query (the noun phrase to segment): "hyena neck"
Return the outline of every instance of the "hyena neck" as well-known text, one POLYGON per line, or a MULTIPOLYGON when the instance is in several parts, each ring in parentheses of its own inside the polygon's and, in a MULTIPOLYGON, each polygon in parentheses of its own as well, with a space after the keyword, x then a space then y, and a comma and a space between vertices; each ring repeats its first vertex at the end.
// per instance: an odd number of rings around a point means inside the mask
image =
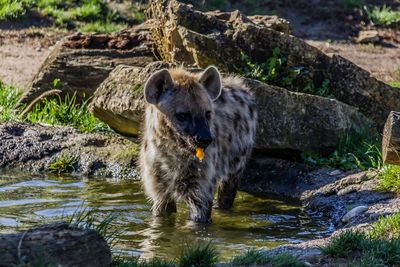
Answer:
POLYGON ((167 155, 172 154, 176 156, 179 155, 183 157, 187 157, 191 152, 182 148, 182 141, 179 137, 177 133, 172 128, 163 114, 155 107, 149 106, 146 110, 146 134, 154 144, 156 146, 160 153, 167 155))

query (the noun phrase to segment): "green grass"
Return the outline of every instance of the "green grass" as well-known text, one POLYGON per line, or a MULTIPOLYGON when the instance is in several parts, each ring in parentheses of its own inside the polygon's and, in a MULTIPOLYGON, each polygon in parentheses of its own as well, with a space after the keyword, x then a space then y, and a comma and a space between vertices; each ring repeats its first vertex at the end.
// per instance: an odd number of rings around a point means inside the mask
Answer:
POLYGON ((188 247, 183 250, 178 262, 179 267, 202 266, 215 266, 218 261, 218 253, 214 247, 210 242, 205 245, 197 245, 192 247, 188 247))
POLYGON ((17 19, 24 16, 26 12, 26 8, 24 3, 22 1, 14 0, 0 0, 0 20, 10 20, 17 19))
POLYGON ((93 32, 106 33, 115 32, 123 29, 127 27, 127 24, 115 23, 108 21, 103 22, 99 21, 94 21, 96 22, 90 22, 85 24, 81 27, 79 29, 80 32, 93 32))
POLYGON ((372 230, 369 232, 369 236, 372 238, 391 239, 400 239, 400 213, 397 213, 392 215, 384 217, 380 217, 372 226, 372 230))
POLYGON ((303 262, 299 261, 295 256, 288 254, 281 254, 274 256, 268 256, 258 251, 254 250, 250 250, 245 253, 241 255, 234 257, 229 263, 230 266, 260 266, 271 265, 275 267, 300 267, 307 266, 303 262))
POLYGON ((177 265, 172 261, 168 261, 158 258, 151 259, 146 261, 147 260, 140 260, 139 257, 132 257, 127 259, 120 258, 122 259, 114 259, 112 265, 110 266, 117 267, 173 267, 177 265))
POLYGON ((329 88, 330 84, 329 80, 323 80, 320 85, 315 85, 313 79, 312 74, 306 66, 290 66, 287 57, 282 54, 278 48, 274 48, 272 55, 266 62, 261 64, 252 62, 248 56, 242 52, 241 55, 244 66, 238 69, 239 73, 246 77, 282 87, 292 91, 327 97, 331 97, 329 88))
POLYGON ((15 108, 18 101, 22 94, 22 91, 17 88, 13 86, 7 85, 0 81, 0 122, 2 122, 16 119, 17 117, 17 113, 18 113, 15 108))
POLYGON ((117 267, 168 267, 172 266, 187 267, 200 267, 223 266, 262 266, 285 267, 301 267, 306 266, 303 262, 299 261, 297 257, 289 254, 279 254, 275 256, 267 256, 255 250, 250 250, 243 254, 236 256, 226 263, 218 263, 218 256, 214 247, 209 243, 205 245, 196 245, 185 249, 180 257, 172 261, 169 261, 158 258, 154 258, 149 260, 140 260, 139 257, 123 258, 119 257, 114 259, 112 266, 117 267))
POLYGON ((372 129, 364 129, 359 133, 350 133, 343 138, 334 152, 327 156, 322 156, 317 153, 308 152, 302 154, 303 161, 307 164, 313 166, 324 166, 338 168, 345 170, 359 169, 364 170, 371 168, 376 169, 380 169, 382 165, 382 161, 380 149, 380 139, 378 134, 372 129))
POLYGON ((77 157, 75 156, 68 155, 62 154, 53 162, 49 164, 48 169, 50 172, 60 174, 64 174, 73 172, 75 170, 74 166, 77 162, 77 157))
POLYGON ((51 99, 43 99, 43 101, 35 106, 26 116, 26 120, 33 123, 43 123, 51 125, 71 126, 84 132, 105 131, 109 130, 108 126, 92 115, 88 110, 88 102, 87 100, 83 103, 79 105, 76 102, 76 96, 69 97, 67 96, 63 101, 60 97, 51 99))
POLYGON ((371 10, 367 9, 367 14, 369 18, 374 24, 384 26, 389 26, 393 24, 398 23, 400 22, 400 11, 396 11, 385 5, 381 6, 376 6, 371 10))
POLYGON ((387 240, 369 237, 366 233, 351 231, 346 231, 333 238, 330 243, 321 249, 324 254, 332 258, 343 258, 347 260, 351 266, 400 266, 400 239, 396 238, 387 240))
POLYGON ((364 3, 364 0, 341 0, 340 3, 345 9, 353 9, 362 7, 364 3))
POLYGON ((0 0, 0 20, 20 19, 29 14, 35 12, 52 20, 55 26, 71 29, 78 29, 83 32, 114 32, 133 24, 139 23, 144 20, 143 5, 125 0, 124 3, 129 11, 123 14, 108 5, 108 1, 104 0, 68 0, 64 1, 60 0, 0 0))
POLYGON ((400 88, 400 81, 395 81, 393 82, 389 82, 389 86, 390 84, 393 88, 394 87, 400 88))
POLYGON ((383 168, 379 171, 378 178, 379 180, 378 189, 386 191, 397 192, 395 193, 400 193, 400 166, 392 165, 386 165, 382 167, 383 168))
POLYGON ((120 231, 116 229, 112 226, 112 222, 118 217, 115 213, 111 213, 103 218, 95 217, 99 210, 95 209, 83 208, 83 206, 77 209, 68 219, 68 222, 72 225, 79 227, 83 229, 88 229, 95 230, 98 234, 104 238, 111 247, 113 246, 116 239, 120 232, 120 231))

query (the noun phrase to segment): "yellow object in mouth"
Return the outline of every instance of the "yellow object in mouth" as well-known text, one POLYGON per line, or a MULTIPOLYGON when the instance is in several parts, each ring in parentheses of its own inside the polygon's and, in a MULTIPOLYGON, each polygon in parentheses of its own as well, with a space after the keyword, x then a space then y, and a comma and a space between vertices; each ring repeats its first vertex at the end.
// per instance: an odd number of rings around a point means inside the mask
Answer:
POLYGON ((196 157, 201 161, 203 160, 204 156, 204 149, 202 148, 196 148, 196 157))

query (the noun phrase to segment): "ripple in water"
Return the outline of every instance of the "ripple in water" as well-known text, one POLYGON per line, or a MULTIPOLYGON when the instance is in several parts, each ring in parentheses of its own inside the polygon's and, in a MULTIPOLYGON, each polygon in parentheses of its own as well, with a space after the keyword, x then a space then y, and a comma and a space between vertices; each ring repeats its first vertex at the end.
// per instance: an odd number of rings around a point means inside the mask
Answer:
POLYGON ((0 232, 7 233, 27 228, 42 223, 47 223, 71 216, 79 209, 93 209, 99 221, 112 213, 116 215, 116 219, 112 222, 112 226, 118 229, 119 234, 114 247, 114 252, 123 255, 139 255, 145 258, 156 256, 171 259, 179 255, 185 246, 204 241, 211 241, 221 254, 221 258, 225 259, 251 248, 269 248, 288 243, 297 243, 314 238, 326 236, 331 232, 330 226, 321 218, 305 214, 298 203, 271 196, 257 196, 239 192, 235 202, 235 207, 230 211, 213 210, 213 224, 206 226, 195 226, 187 220, 188 212, 184 205, 178 205, 178 213, 164 218, 153 218, 150 211, 150 207, 142 191, 140 183, 136 181, 107 179, 103 178, 79 179, 71 177, 65 177, 40 175, 0 174, 0 232))

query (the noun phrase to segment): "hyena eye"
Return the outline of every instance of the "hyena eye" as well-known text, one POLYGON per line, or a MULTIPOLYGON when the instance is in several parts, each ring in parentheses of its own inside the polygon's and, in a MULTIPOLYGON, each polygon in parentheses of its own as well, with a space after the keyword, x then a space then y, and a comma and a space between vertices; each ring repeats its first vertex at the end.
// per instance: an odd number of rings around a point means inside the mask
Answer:
POLYGON ((175 114, 175 118, 176 117, 178 121, 183 122, 190 119, 190 113, 186 112, 179 112, 175 114))
POLYGON ((206 111, 205 115, 207 120, 210 120, 211 118, 211 111, 206 111))

